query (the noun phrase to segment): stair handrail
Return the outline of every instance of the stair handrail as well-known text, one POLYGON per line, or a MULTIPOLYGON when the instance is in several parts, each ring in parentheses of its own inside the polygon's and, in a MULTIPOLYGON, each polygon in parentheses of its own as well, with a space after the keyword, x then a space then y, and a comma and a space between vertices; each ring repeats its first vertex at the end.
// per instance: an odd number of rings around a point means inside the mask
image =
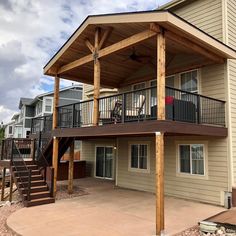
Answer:
POLYGON ((38 164, 40 167, 40 161, 39 163, 40 158, 42 161, 43 159, 44 165, 42 164, 40 169, 40 173, 44 168, 44 179, 45 181, 48 185, 51 197, 53 197, 53 187, 54 181, 53 183, 54 177, 54 168, 50 166, 48 162, 43 153, 43 152, 39 146, 37 149, 37 153, 38 157, 37 158, 38 164), (47 171, 48 169, 50 172, 50 173, 47 171))
MULTIPOLYGON (((12 148, 11 159, 11 163, 13 163, 16 170, 17 170, 17 167, 14 156, 15 152, 14 154, 14 147, 17 152, 18 156, 20 160, 23 164, 24 167, 28 173, 28 188, 26 185, 27 193, 27 200, 30 201, 30 197, 31 183, 31 174, 32 170, 29 168, 27 166, 24 159, 21 154, 19 149, 16 144, 14 139, 12 139, 12 148)), ((20 173, 18 177, 20 178, 21 182, 21 183, 25 188, 24 181, 22 179, 20 173)), ((23 199, 24 201, 24 196, 23 199)))

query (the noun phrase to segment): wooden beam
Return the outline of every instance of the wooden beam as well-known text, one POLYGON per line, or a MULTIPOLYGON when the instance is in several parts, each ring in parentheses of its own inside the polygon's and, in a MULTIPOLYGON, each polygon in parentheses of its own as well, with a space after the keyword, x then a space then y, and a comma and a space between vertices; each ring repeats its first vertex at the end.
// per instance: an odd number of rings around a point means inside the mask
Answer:
POLYGON ((106 30, 103 35, 100 41, 98 46, 98 50, 99 50, 103 47, 110 35, 113 29, 114 28, 110 27, 107 29, 106 30))
POLYGON ((160 120, 165 120, 165 75, 165 38, 164 33, 160 33, 158 34, 157 35, 157 109, 157 119, 160 120))
POLYGON ((191 41, 188 39, 174 33, 169 31, 166 31, 165 34, 166 38, 167 38, 185 47, 187 47, 193 51, 217 63, 222 64, 224 63, 224 59, 221 58, 215 54, 191 41))
POLYGON ((54 197, 56 196, 57 186, 57 181, 58 165, 58 154, 59 142, 59 138, 55 137, 53 139, 53 155, 52 153, 53 158, 52 162, 54 170, 53 189, 54 187, 53 191, 53 195, 54 197))
MULTIPOLYGON (((128 48, 133 46, 138 43, 148 39, 154 37, 157 33, 151 30, 145 30, 144 32, 138 33, 127 38, 116 43, 98 51, 97 59, 98 57, 98 59, 111 54, 128 48)), ((58 74, 61 74, 80 66, 90 62, 94 60, 94 56, 91 54, 67 64, 67 65, 62 66, 58 71, 58 74)))
POLYGON ((10 176, 10 188, 9 197, 9 201, 12 202, 13 188, 14 181, 13 176, 12 172, 13 174, 13 171, 9 172, 11 173, 10 176))
MULTIPOLYGON (((60 79, 59 77, 55 77, 54 88, 54 94, 53 111, 53 129, 54 131, 57 127, 58 121, 58 108, 57 108, 59 104, 59 95, 60 79)), ((54 136, 53 143, 53 152, 52 159, 54 171, 54 190, 53 188, 54 198, 56 194, 56 190, 57 184, 56 186, 57 181, 57 177, 58 161, 58 151, 59 139, 55 137, 54 136)))
POLYGON ((6 173, 6 169, 5 166, 2 170, 2 179, 1 194, 1 201, 4 201, 4 197, 5 187, 5 181, 6 173))
POLYGON ((84 56, 84 57, 74 61, 63 66, 58 70, 58 74, 61 74, 65 72, 69 71, 78 67, 85 64, 93 61, 93 56, 91 53, 90 55, 84 56))
POLYGON ((68 177, 68 194, 72 194, 73 192, 73 181, 74 165, 74 143, 75 141, 73 140, 70 146, 69 162, 68 177))
POLYGON ((156 149, 156 235, 161 235, 164 229, 164 133, 156 132, 156 139, 155 143, 156 149))
POLYGON ((160 33, 161 32, 161 28, 158 24, 154 23, 151 23, 150 26, 150 30, 155 31, 153 32, 160 33))
POLYGON ((90 43, 89 39, 86 39, 85 42, 86 45, 93 54, 94 52, 94 46, 90 43))
POLYGON ((95 42, 94 49, 95 47, 94 58, 94 96, 93 113, 93 124, 95 127, 98 123, 99 119, 99 99, 98 101, 100 94, 100 83, 101 69, 100 62, 98 56, 98 49, 100 37, 100 28, 97 28, 95 34, 95 42))
POLYGON ((59 104, 59 92, 60 82, 60 78, 56 76, 55 78, 54 85, 54 90, 53 105, 53 127, 52 127, 53 129, 57 128, 58 118, 58 110, 57 108, 59 104))

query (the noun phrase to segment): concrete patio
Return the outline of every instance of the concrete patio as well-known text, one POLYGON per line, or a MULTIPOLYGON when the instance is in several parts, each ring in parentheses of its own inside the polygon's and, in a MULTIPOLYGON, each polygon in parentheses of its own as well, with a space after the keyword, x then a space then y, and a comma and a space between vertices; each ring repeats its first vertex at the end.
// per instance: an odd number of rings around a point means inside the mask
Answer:
MULTIPOLYGON (((113 182, 89 178, 77 180, 75 183, 80 185, 88 194, 75 198, 57 201, 53 204, 38 206, 30 208, 24 208, 12 214, 7 221, 7 226, 19 234, 26 236, 42 236, 46 235, 69 236, 75 235, 88 236, 99 235, 118 236, 124 235, 135 236, 148 236, 155 235, 155 195, 150 193, 135 191, 113 187, 113 182)), ((224 208, 210 205, 187 201, 170 197, 165 197, 165 215, 166 235, 173 235, 197 224, 199 221, 225 210, 224 208)))

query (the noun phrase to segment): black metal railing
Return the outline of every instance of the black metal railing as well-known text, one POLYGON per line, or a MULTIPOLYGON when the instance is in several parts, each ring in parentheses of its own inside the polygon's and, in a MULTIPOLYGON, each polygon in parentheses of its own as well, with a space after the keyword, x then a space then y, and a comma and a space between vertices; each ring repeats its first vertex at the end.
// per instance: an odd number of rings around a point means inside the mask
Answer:
POLYGON ((39 147, 35 150, 37 154, 36 153, 35 162, 39 168, 39 170, 48 186, 50 192, 52 198, 53 196, 53 188, 54 180, 53 182, 54 176, 54 168, 50 166, 50 165, 45 157, 41 148, 39 147))
POLYGON ((28 168, 23 157, 20 152, 19 148, 18 147, 17 140, 12 139, 12 150, 11 161, 12 165, 18 173, 18 177, 20 178, 20 181, 19 181, 23 188, 26 192, 27 197, 25 198, 29 201, 30 201, 31 183, 31 174, 32 176, 31 170, 32 169, 28 168), (19 172, 26 172, 27 174, 27 180, 23 180, 23 178, 19 172))
POLYGON ((46 116, 39 117, 33 118, 32 117, 31 124, 31 133, 34 134, 38 133, 39 132, 44 132, 51 131, 52 129, 52 115, 48 115, 46 116))
MULTIPOLYGON (((157 103, 157 86, 147 88, 99 98, 99 125, 110 124, 148 120, 152 120, 157 119, 157 114, 158 110, 157 103)), ((166 87, 165 103, 166 115, 166 119, 170 120, 190 123, 225 126, 225 101, 220 100, 197 94, 169 87, 166 87)), ((58 108, 59 119, 58 126, 60 128, 68 128, 81 127, 92 124, 93 106, 93 100, 86 101, 61 107, 58 108)))
POLYGON ((68 128, 77 127, 88 126, 92 125, 93 104, 93 100, 86 100, 88 101, 84 101, 77 103, 58 107, 58 127, 63 128, 68 128))
POLYGON ((12 142, 14 141, 15 144, 20 153, 20 155, 24 158, 32 158, 31 147, 33 140, 25 138, 10 138, 2 140, 1 151, 1 160, 11 160, 12 154, 12 142))

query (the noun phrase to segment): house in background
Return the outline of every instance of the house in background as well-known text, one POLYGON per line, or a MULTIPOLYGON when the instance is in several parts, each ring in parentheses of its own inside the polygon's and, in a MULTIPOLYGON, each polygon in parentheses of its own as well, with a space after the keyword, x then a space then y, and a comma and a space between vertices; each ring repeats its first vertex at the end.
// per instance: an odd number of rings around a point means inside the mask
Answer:
MULTIPOLYGON (((11 122, 5 125, 5 138, 13 137, 14 138, 27 138, 31 132, 31 124, 33 118, 37 118, 49 116, 53 113, 53 92, 49 92, 47 93, 41 94, 37 96, 33 99, 29 98, 20 98, 19 104, 19 108, 20 112, 14 115, 11 122)), ((83 87, 80 83, 79 85, 74 85, 64 88, 60 89, 59 96, 59 105, 61 106, 69 104, 78 102, 82 100, 83 87)))

